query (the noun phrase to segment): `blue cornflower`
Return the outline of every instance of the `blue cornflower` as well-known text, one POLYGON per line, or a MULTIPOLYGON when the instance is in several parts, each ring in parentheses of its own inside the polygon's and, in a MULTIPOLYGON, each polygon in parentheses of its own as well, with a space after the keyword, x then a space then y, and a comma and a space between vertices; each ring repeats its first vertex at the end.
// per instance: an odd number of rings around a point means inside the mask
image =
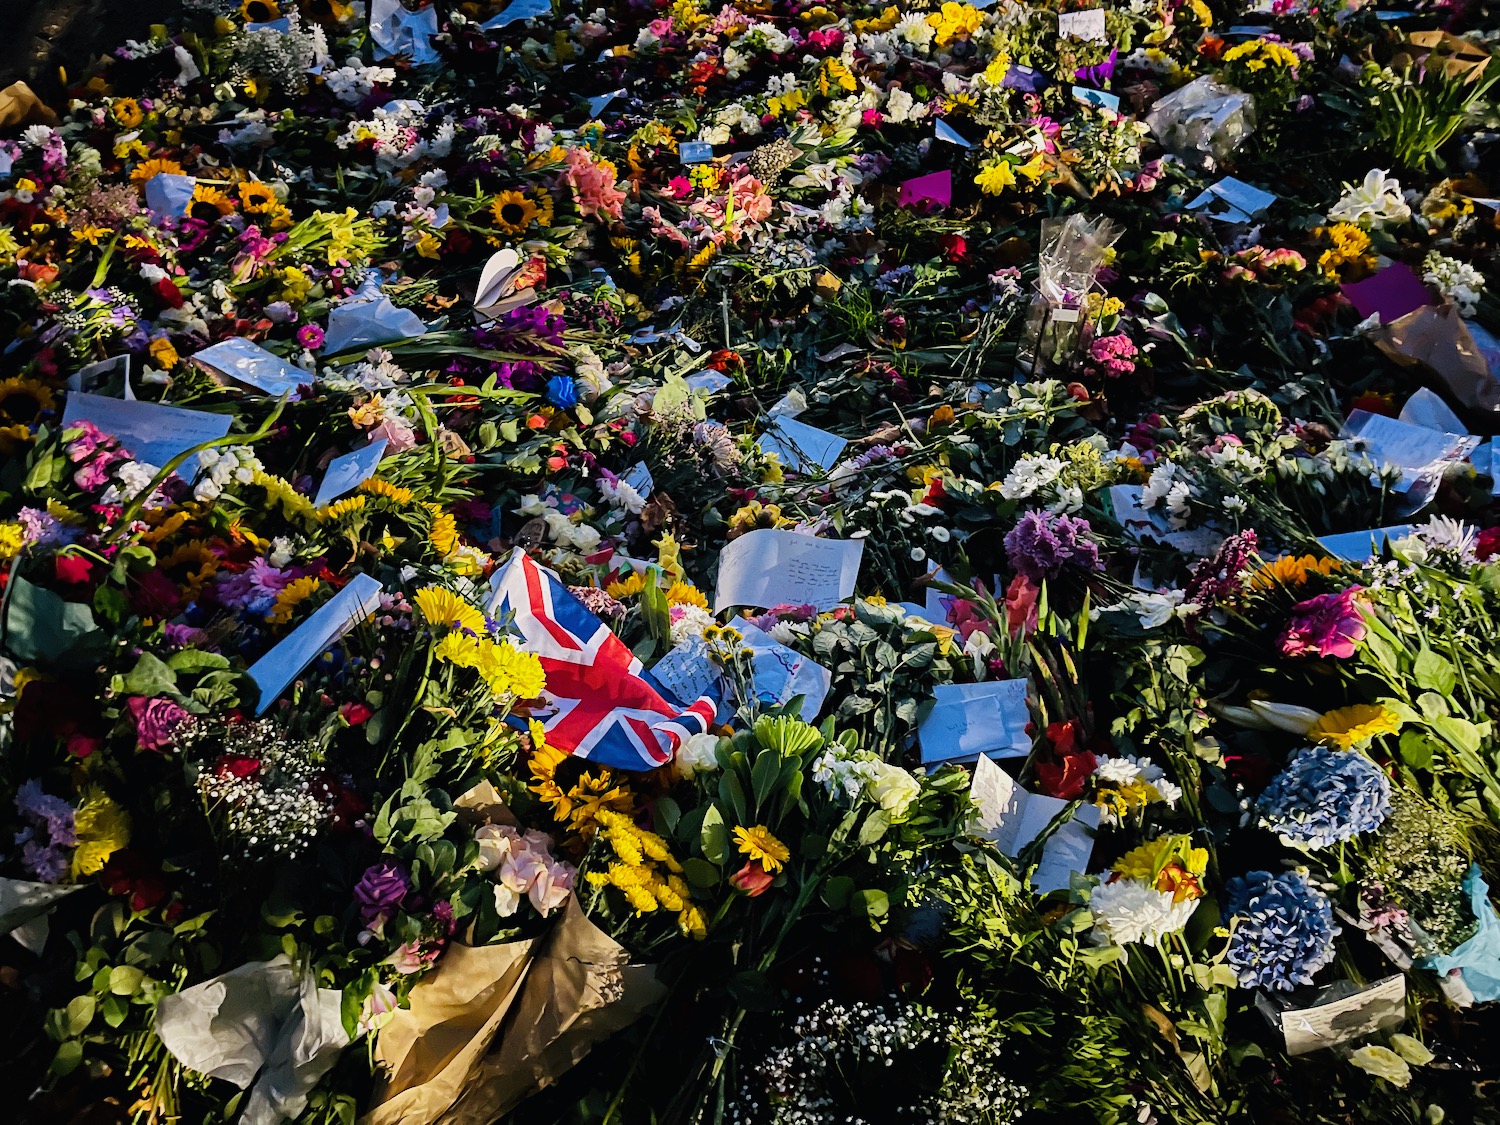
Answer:
POLYGON ((1262 824, 1277 832, 1285 843, 1319 849, 1378 828, 1390 813, 1390 785, 1386 776, 1373 762, 1357 752, 1315 747, 1301 750, 1260 796, 1257 804, 1262 824))
POLYGON ((1341 930, 1334 924, 1331 902, 1301 874, 1290 872, 1275 875, 1265 870, 1230 879, 1225 887, 1225 910, 1236 922, 1225 958, 1242 986, 1289 991, 1300 985, 1312 985, 1314 974, 1334 958, 1334 939, 1341 930))

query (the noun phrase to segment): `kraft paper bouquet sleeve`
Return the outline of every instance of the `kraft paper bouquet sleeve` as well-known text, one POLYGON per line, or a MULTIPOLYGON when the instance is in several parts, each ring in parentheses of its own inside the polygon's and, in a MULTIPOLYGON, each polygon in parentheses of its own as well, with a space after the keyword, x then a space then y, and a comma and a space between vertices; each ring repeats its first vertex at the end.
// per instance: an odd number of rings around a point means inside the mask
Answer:
POLYGON ((632 1023, 663 992, 652 967, 627 965, 628 953, 585 917, 575 898, 544 938, 486 947, 454 946, 431 976, 412 989, 409 1010, 403 1010, 380 1032, 375 1057, 392 1071, 363 1125, 486 1125, 538 1090, 558 1080, 600 1040, 632 1023))

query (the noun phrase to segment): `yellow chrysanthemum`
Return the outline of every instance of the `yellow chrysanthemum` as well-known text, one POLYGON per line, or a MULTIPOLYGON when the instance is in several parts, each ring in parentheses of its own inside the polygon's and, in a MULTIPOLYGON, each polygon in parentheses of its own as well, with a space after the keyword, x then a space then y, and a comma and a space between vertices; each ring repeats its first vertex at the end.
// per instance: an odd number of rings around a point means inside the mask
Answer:
POLYGON ((684 935, 696 940, 704 940, 707 935, 707 928, 706 921, 700 909, 694 905, 690 905, 679 914, 678 921, 679 928, 684 935))
POLYGON ((451 591, 437 586, 427 586, 416 592, 412 600, 429 623, 469 631, 481 635, 485 630, 484 614, 467 601, 451 591))
POLYGON ((479 639, 460 632, 448 632, 434 647, 434 657, 443 662, 466 668, 478 668, 480 661, 481 644, 479 639))
POLYGON ((430 542, 439 555, 445 557, 453 553, 458 541, 458 535, 456 519, 451 513, 445 512, 437 505, 426 505, 433 516, 428 536, 430 542))
POLYGON ((266 490, 268 506, 273 505, 279 507, 284 517, 291 519, 300 517, 307 518, 315 516, 317 510, 308 498, 294 489, 291 484, 282 478, 257 469, 251 482, 266 490))
POLYGON ((0 560, 9 560, 19 553, 26 544, 24 530, 19 523, 0 524, 0 560))
POLYGON ((968 37, 978 30, 983 21, 983 13, 974 7, 949 0, 941 5, 939 11, 928 16, 926 22, 935 29, 935 40, 939 46, 946 46, 957 39, 968 37))
POLYGON ((1344 750, 1367 742, 1379 735, 1397 733, 1402 724, 1400 716, 1380 705, 1353 705, 1324 713, 1307 732, 1313 741, 1344 750))
POLYGON ((733 833, 739 851, 749 857, 751 861, 759 863, 766 872, 773 873, 779 871, 790 856, 789 849, 763 826, 758 825, 750 828, 735 826, 733 833))
POLYGON ((511 696, 518 699, 532 699, 541 695, 545 685, 545 676, 540 661, 535 655, 518 650, 507 642, 486 642, 481 644, 478 669, 493 693, 499 696, 511 696))
POLYGON ((128 814, 101 791, 91 789, 75 815, 75 828, 77 843, 72 857, 71 868, 73 877, 94 875, 99 872, 110 857, 130 842, 130 820, 128 814))

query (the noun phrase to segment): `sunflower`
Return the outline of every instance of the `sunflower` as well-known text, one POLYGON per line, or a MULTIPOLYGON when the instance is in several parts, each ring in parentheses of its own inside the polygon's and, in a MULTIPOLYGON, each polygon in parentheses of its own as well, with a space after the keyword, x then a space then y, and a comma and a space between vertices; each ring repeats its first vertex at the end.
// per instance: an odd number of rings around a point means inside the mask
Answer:
POLYGON ((278 19, 281 14, 279 4, 274 0, 242 0, 239 11, 247 23, 265 23, 278 19))
POLYGON ((1251 588, 1260 591, 1270 590, 1278 585, 1292 590, 1306 583, 1313 574, 1327 576, 1343 568, 1335 558, 1307 555, 1299 557, 1284 556, 1266 563, 1256 570, 1251 579, 1251 588))
POLYGON ((56 410, 56 396, 51 387, 39 380, 32 378, 18 376, 0 380, 0 422, 29 425, 38 421, 43 413, 56 410))
POLYGON ((1353 705, 1324 713, 1309 729, 1309 736, 1316 742, 1345 750, 1368 741, 1381 734, 1396 733, 1402 726, 1400 716, 1380 705, 1353 705))
POLYGON ((789 849, 764 826, 758 825, 747 829, 736 825, 733 832, 739 851, 749 857, 750 861, 759 863, 768 874, 779 871, 790 855, 789 849))
POLYGON ((220 218, 234 212, 234 203, 226 194, 214 187, 200 184, 195 187, 192 199, 189 204, 187 213, 188 217, 209 224, 215 223, 220 218))
POLYGON ((509 190, 497 195, 491 207, 491 212, 497 225, 503 233, 514 235, 522 233, 538 218, 539 212, 537 205, 531 198, 519 191, 509 190))
POLYGON ((535 219, 536 224, 541 227, 549 227, 554 220, 554 203, 551 193, 541 188, 534 188, 528 194, 536 206, 537 212, 535 219))
POLYGON ((138 184, 143 184, 159 174, 181 175, 185 174, 183 167, 174 160, 158 157, 142 161, 130 174, 131 181, 138 184))
POLYGON ((111 114, 119 125, 127 129, 132 129, 141 125, 144 120, 144 114, 138 101, 133 98, 126 97, 115 100, 110 108, 111 114))
POLYGON ((666 601, 672 605, 678 604, 695 606, 701 609, 708 609, 707 598, 695 587, 685 582, 679 581, 666 590, 665 595, 666 601))
POLYGON ((178 546, 158 560, 157 568, 166 574, 190 597, 196 597, 218 569, 219 560, 210 547, 201 540, 194 540, 178 546))
POLYGON ((395 504, 404 506, 411 503, 415 497, 412 490, 389 482, 378 477, 371 477, 364 481, 360 486, 361 491, 377 497, 389 500, 395 504))
POLYGON ((279 204, 274 192, 269 185, 255 181, 243 181, 236 186, 242 208, 247 212, 253 213, 274 210, 279 204))

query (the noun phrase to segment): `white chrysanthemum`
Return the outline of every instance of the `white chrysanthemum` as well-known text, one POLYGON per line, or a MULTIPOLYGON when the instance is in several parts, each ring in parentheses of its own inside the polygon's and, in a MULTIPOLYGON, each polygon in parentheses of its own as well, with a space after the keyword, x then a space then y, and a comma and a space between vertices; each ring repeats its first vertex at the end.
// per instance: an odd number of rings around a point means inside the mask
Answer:
POLYGON ((1093 892, 1090 905, 1097 933, 1107 941, 1117 945, 1138 942, 1155 947, 1162 938, 1183 928, 1197 907, 1196 898, 1175 903, 1171 892, 1163 892, 1137 880, 1125 879, 1099 886, 1093 892))
POLYGON ((893 33, 912 45, 925 48, 930 44, 935 35, 935 30, 927 21, 925 15, 918 13, 910 13, 901 19, 893 29, 893 33))
POLYGON ((673 645, 679 645, 700 639, 707 628, 715 622, 711 614, 698 606, 679 604, 672 607, 670 612, 672 620, 670 634, 673 645))

